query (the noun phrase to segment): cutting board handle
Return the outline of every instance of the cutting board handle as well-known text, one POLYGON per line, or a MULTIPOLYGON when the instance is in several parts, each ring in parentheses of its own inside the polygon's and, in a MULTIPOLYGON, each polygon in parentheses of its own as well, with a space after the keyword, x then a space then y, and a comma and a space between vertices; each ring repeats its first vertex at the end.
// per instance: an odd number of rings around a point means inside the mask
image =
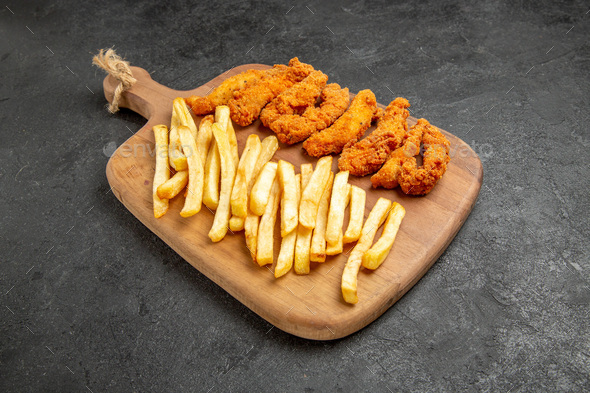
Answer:
MULTIPOLYGON (((130 66, 133 76, 137 81, 131 88, 123 93, 119 102, 119 107, 123 108, 127 108, 139 114, 145 118, 149 120, 156 118, 162 118, 165 112, 170 112, 171 108, 167 108, 173 99, 177 97, 179 92, 160 84, 152 79, 148 71, 140 67, 130 66)), ((117 79, 108 74, 103 81, 103 86, 105 97, 110 104, 114 96, 114 92, 119 83, 117 79)))

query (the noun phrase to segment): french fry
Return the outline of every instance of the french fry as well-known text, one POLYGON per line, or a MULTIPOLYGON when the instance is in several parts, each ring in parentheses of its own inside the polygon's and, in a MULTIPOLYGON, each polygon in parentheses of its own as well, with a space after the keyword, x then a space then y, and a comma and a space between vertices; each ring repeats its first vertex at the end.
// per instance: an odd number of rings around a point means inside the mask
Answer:
MULTIPOLYGON (((276 279, 284 275, 292 269, 295 251, 295 245, 297 237, 297 229, 295 229, 282 238, 280 250, 274 273, 276 279)), ((301 189, 301 175, 298 173, 295 177, 295 197, 297 204, 299 204, 301 189)))
POLYGON ((340 236, 337 242, 333 243, 328 243, 327 241, 326 250, 326 255, 337 255, 342 253, 343 251, 343 236, 341 233, 340 236))
POLYGON ((247 216, 248 198, 248 186, 252 172, 261 150, 261 143, 259 138, 256 134, 252 134, 247 138, 246 145, 241 156, 232 191, 231 202, 232 215, 243 219, 247 216))
POLYGON ((273 238, 280 198, 280 187, 277 179, 275 178, 272 185, 268 202, 266 206, 265 211, 260 220, 258 232, 258 240, 256 260, 260 267, 266 265, 273 263, 273 246, 274 242, 273 238))
POLYGON ((209 149, 205 166, 205 177, 203 197, 203 202, 210 210, 216 210, 219 203, 219 183, 221 168, 220 156, 216 141, 212 139, 209 149))
POLYGON ((219 204, 216 211, 213 225, 209 233, 210 239, 214 242, 218 242, 224 238, 228 230, 228 226, 231 213, 230 201, 232 188, 235 177, 235 167, 232 160, 229 142, 227 134, 218 124, 214 123, 212 129, 216 143, 218 147, 219 151, 221 166, 221 183, 219 200, 219 204))
POLYGON ((205 169, 208 154, 211 143, 213 139, 213 136, 211 127, 214 121, 213 115, 208 115, 203 117, 199 125, 199 131, 196 138, 197 148, 201 163, 205 169))
POLYGON ((295 273, 300 275, 309 274, 310 270, 310 245, 312 233, 313 229, 306 228, 301 225, 298 225, 297 230, 297 236, 295 248, 294 269, 295 273))
POLYGON ((325 262, 326 258, 326 240, 325 236, 328 216, 333 183, 334 179, 334 173, 330 170, 330 176, 323 191, 319 204, 315 227, 312 236, 310 252, 310 261, 315 262, 325 262))
POLYGON ((354 304, 358 303, 357 286, 358 273, 362 262, 363 255, 370 249, 373 242, 374 237, 379 227, 384 221, 391 206, 391 201, 385 198, 379 198, 370 213, 363 226, 361 237, 351 252, 344 269, 342 277, 341 286, 342 294, 344 299, 347 303, 354 304))
MULTIPOLYGON (((189 217, 197 213, 201 210, 202 203, 204 176, 204 169, 201 163, 197 148, 196 142, 189 128, 185 126, 179 126, 178 130, 183 147, 184 153, 187 158, 189 179, 188 180, 187 194, 183 208, 179 214, 183 217, 189 217)), ((183 105, 185 105, 183 100, 183 105)))
POLYGON ((180 121, 177 113, 173 107, 171 119, 171 125, 169 135, 169 146, 168 144, 169 152, 169 165, 177 171, 187 170, 188 166, 186 158, 182 152, 181 145, 180 137, 178 132, 178 128, 180 125, 180 121))
POLYGON ((278 163, 277 173, 281 190, 281 237, 285 236, 296 228, 298 223, 298 205, 296 195, 296 188, 294 166, 290 163, 281 159, 278 163))
POLYGON ((323 190, 328 179, 332 163, 332 156, 326 156, 319 159, 316 165, 316 167, 310 179, 308 184, 302 192, 301 200, 299 208, 299 221, 301 225, 312 230, 314 228, 317 215, 318 206, 323 190))
POLYGON ((153 129, 155 139, 156 157, 155 172, 153 182, 153 209, 155 218, 159 218, 167 212, 169 205, 169 200, 159 198, 157 194, 157 188, 164 183, 170 178, 170 173, 168 155, 168 128, 164 125, 155 125, 153 129))
MULTIPOLYGON (((297 228, 297 237, 295 246, 294 269, 296 274, 309 274, 310 270, 310 247, 312 232, 314 230, 304 227, 303 225, 299 224, 297 228)), ((313 174, 312 168, 312 164, 301 164, 301 191, 308 185, 313 174)))
POLYGON ((309 163, 305 163, 307 164, 301 164, 301 174, 302 180, 306 178, 308 182, 313 172, 313 164, 309 163))
POLYGON ((342 228, 347 200, 348 194, 348 183, 349 171, 340 171, 335 175, 331 198, 326 231, 326 241, 330 243, 336 243, 339 239, 342 233, 342 228))
POLYGON ((301 167, 301 193, 306 188, 310 181, 312 177, 313 173, 313 165, 309 163, 307 164, 302 164, 301 167))
POLYGON ((244 229, 245 218, 235 216, 231 216, 230 220, 229 221, 229 229, 234 232, 240 231, 244 229))
POLYGON ((232 122, 230 118, 230 110, 228 106, 224 105, 220 105, 215 108, 215 120, 221 127, 227 133, 230 146, 231 155, 234 166, 237 169, 239 162, 239 158, 237 140, 234 128, 232 122))
POLYGON ((350 243, 356 241, 360 238, 363 223, 366 198, 366 192, 362 189, 353 185, 351 189, 350 208, 350 216, 349 223, 343 238, 343 243, 350 243))
POLYGON ((388 255, 394 242, 402 220, 405 215, 405 210, 402 205, 394 201, 386 221, 384 227, 381 237, 368 251, 364 253, 362 260, 362 266, 373 270, 379 267, 388 255))
POLYGON ((159 186, 157 188, 157 196, 162 199, 171 199, 180 193, 184 189, 188 182, 188 170, 184 170, 175 173, 171 178, 159 186))
POLYGON ((227 129, 230 145, 231 147, 232 159, 234 163, 234 168, 235 166, 236 170, 239 164, 239 156, 237 139, 233 125, 231 119, 228 123, 228 125, 227 129))
POLYGON ((255 263, 256 261, 258 237, 258 230, 260 217, 254 214, 248 209, 248 214, 244 221, 244 229, 246 244, 246 246, 250 252, 252 258, 255 263))
MULTIPOLYGON (((261 150, 258 158, 250 176, 250 180, 248 184, 248 195, 250 195, 251 190, 259 173, 262 168, 272 157, 278 148, 278 139, 274 136, 270 136, 262 140, 261 145, 261 150)), ((249 250, 254 261, 256 261, 257 241, 259 221, 260 217, 254 214, 248 206, 247 211, 247 215, 244 222, 244 229, 246 245, 249 250)))
POLYGON ((254 167, 250 176, 250 181, 248 185, 248 195, 249 195, 256 180, 260 172, 265 164, 270 161, 274 154, 278 149, 278 139, 273 135, 262 140, 261 145, 261 151, 254 167))
POLYGON ((183 98, 178 97, 173 100, 173 117, 175 113, 178 120, 178 125, 188 127, 193 138, 196 142, 197 136, 197 128, 188 106, 183 98))
MULTIPOLYGON (((335 255, 339 254, 343 252, 343 240, 342 225, 340 225, 340 229, 338 232, 338 236, 337 241, 333 242, 327 241, 326 252, 327 255, 335 255)), ((348 205, 350 200, 351 190, 351 185, 346 183, 346 193, 345 191, 346 198, 344 204, 343 210, 345 210, 348 205)))
POLYGON ((310 246, 311 238, 313 230, 308 228, 303 227, 302 225, 298 225, 297 230, 297 236, 295 248, 294 269, 295 273, 301 275, 305 274, 309 274, 310 270, 310 246))
POLYGON ((267 162, 261 171, 251 191, 250 196, 249 207, 254 214, 261 216, 265 211, 266 206, 269 200, 271 191, 277 170, 277 163, 271 162, 267 162))

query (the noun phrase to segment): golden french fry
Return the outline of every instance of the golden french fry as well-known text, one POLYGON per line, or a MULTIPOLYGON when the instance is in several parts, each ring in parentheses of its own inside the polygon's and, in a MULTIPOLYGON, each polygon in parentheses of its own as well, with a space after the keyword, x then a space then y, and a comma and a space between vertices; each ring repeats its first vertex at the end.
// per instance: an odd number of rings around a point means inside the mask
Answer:
MULTIPOLYGON (((248 184, 248 196, 250 193, 261 169, 272 157, 278 148, 278 139, 274 136, 270 136, 262 140, 260 153, 255 165, 250 174, 250 180, 248 184)), ((256 261, 257 241, 259 221, 260 217, 254 214, 248 206, 244 226, 244 230, 247 248, 248 248, 254 261, 256 261)))
POLYGON ((219 183, 221 168, 220 156, 216 141, 212 139, 209 149, 205 166, 205 177, 203 197, 203 202, 210 210, 216 210, 219 203, 219 183))
POLYGON ((197 149, 200 159, 201 163, 205 169, 205 167, 210 146, 213 139, 213 136, 211 127, 214 121, 213 115, 208 115, 203 117, 199 125, 199 131, 197 135, 196 141, 197 145, 197 149))
MULTIPOLYGON (((301 172, 302 181, 303 182, 303 179, 307 179, 307 181, 305 184, 308 182, 313 172, 313 164, 309 163, 305 164, 301 164, 300 170, 301 172)), ((303 186, 303 184, 302 182, 302 186, 303 186)), ((302 191, 303 193, 303 188, 302 191)))
POLYGON ((294 268, 295 274, 309 274, 310 270, 310 248, 311 238, 313 230, 302 226, 300 223, 297 228, 297 236, 295 248, 294 268))
POLYGON ((164 183, 170 178, 170 173, 168 155, 168 128, 164 125, 155 125, 153 129, 155 140, 156 160, 154 177, 153 182, 153 209, 155 218, 159 218, 167 212, 169 205, 169 200, 159 198, 157 194, 157 188, 164 183))
POLYGON ((230 201, 232 188, 235 177, 235 167, 232 160, 229 142, 227 134, 217 123, 213 123, 212 129, 216 143, 218 147, 219 151, 221 166, 221 183, 219 200, 219 204, 216 211, 213 225, 209 233, 210 239, 214 242, 218 242, 224 238, 228 230, 228 226, 231 213, 230 201))
POLYGON ((354 185, 351 187, 350 210, 350 216, 349 223, 343 238, 343 243, 350 243, 356 241, 360 238, 363 223, 366 198, 366 192, 362 189, 354 185))
POLYGON ((179 126, 188 126, 194 139, 196 139, 197 131, 196 126, 187 106, 182 98, 178 97, 173 102, 170 134, 169 155, 170 165, 177 171, 186 170, 188 166, 186 157, 182 150, 182 145, 179 134, 178 129, 179 126))
POLYGON ((168 147, 169 151, 169 165, 177 171, 187 170, 188 166, 186 158, 182 152, 181 145, 180 137, 178 131, 179 121, 175 111, 173 109, 172 115, 171 126, 169 136, 169 143, 168 147))
POLYGON ((174 102, 173 105, 171 118, 171 122, 170 131, 172 131, 172 128, 176 128, 180 125, 180 121, 178 115, 175 110, 174 107, 174 102))
POLYGON ((375 235, 379 227, 384 221, 391 206, 391 201, 385 198, 379 198, 370 213, 364 224, 361 237, 351 252, 344 269, 342 277, 341 286, 342 293, 344 300, 348 303, 354 304, 358 302, 357 289, 357 277, 361 264, 363 255, 371 247, 375 235))
POLYGON ((228 106, 224 105, 220 105, 215 108, 215 118, 217 123, 219 123, 223 130, 227 132, 230 148, 232 160, 236 169, 239 162, 239 158, 237 140, 233 124, 230 118, 230 110, 228 106))
POLYGON ((261 217, 258 232, 258 241, 256 259, 257 263, 261 266, 273 263, 273 246, 274 242, 273 238, 278 209, 280 198, 280 187, 277 179, 275 178, 273 182, 268 201, 264 213, 261 217))
POLYGON ((246 144, 239 162, 238 168, 232 191, 231 200, 231 205, 232 215, 243 219, 247 216, 248 198, 248 186, 252 172, 261 150, 261 143, 259 137, 255 134, 250 134, 247 139, 246 144))
POLYGON ((369 250, 364 253, 362 260, 362 266, 373 270, 379 267, 388 255, 394 242, 402 220, 405 215, 405 210, 402 205, 394 201, 386 221, 384 227, 381 237, 369 250))
MULTIPOLYGON (((297 236, 297 229, 295 229, 282 238, 280 250, 274 273, 275 278, 281 277, 292 269, 295 251, 295 247, 297 236)), ((297 174, 295 177, 295 199, 298 206, 301 190, 301 175, 297 174)))
POLYGON ((328 179, 332 163, 332 156, 326 156, 319 159, 307 186, 303 189, 299 209, 299 221, 301 225, 312 230, 314 228, 317 215, 318 206, 323 190, 328 179))
POLYGON ((204 180, 204 169, 200 161, 200 158, 197 149, 196 141, 193 137, 189 128, 185 126, 179 126, 178 130, 183 146, 184 153, 187 158, 189 179, 188 180, 187 194, 183 208, 179 214, 183 217, 189 217, 197 213, 201 210, 204 180))
MULTIPOLYGON (((225 131, 227 131, 227 127, 230 121, 230 110, 228 106, 224 105, 221 105, 215 108, 215 122, 218 123, 221 128, 225 131)), ((228 139, 229 141, 229 137, 228 135, 228 139)))
POLYGON ((256 261, 257 246, 258 240, 258 230, 260 217, 252 213, 248 208, 248 214, 244 221, 244 229, 246 244, 246 246, 250 252, 253 261, 256 261))
MULTIPOLYGON (((299 224, 297 228, 297 236, 295 248, 294 267, 295 274, 309 274, 310 268, 310 247, 312 232, 314 230, 304 227, 303 225, 299 224)), ((312 164, 301 164, 301 190, 305 189, 309 183, 313 173, 312 168, 312 164)))
POLYGON ((158 198, 163 199, 172 199, 182 191, 186 186, 188 182, 188 171, 181 171, 175 173, 172 177, 160 185, 156 191, 158 198))
POLYGON ((248 185, 248 195, 249 195, 256 180, 261 170, 266 163, 270 161, 274 154, 278 149, 278 139, 273 135, 262 140, 261 145, 261 150, 258 158, 250 176, 250 181, 248 185))
MULTIPOLYGON (((262 168, 272 157, 278 148, 278 139, 273 135, 262 140, 261 145, 261 150, 257 161, 250 175, 250 180, 248 184, 248 195, 250 195, 251 190, 259 173, 262 168)), ((259 216, 255 215, 248 207, 247 215, 244 224, 244 230, 247 248, 250 250, 252 258, 255 262, 257 242, 257 235, 259 220, 259 216)))
POLYGON ((325 236, 331 197, 333 181, 334 181, 334 173, 330 170, 330 175, 322 194, 319 204, 315 228, 314 228, 311 242, 310 255, 310 261, 315 262, 325 262, 326 258, 326 240, 325 236))
POLYGON ((296 200, 296 190, 294 166, 290 163, 281 159, 278 163, 277 172, 278 177, 281 188, 281 237, 283 237, 294 230, 298 223, 298 204, 296 200))
MULTIPOLYGON (((342 225, 340 225, 340 229, 338 232, 338 237, 335 242, 327 241, 327 245, 326 252, 327 255, 335 255, 339 254, 343 252, 343 240, 342 225)), ((346 184, 345 198, 343 210, 345 210, 348 205, 350 200, 351 190, 351 184, 346 184)), ((326 224, 329 226, 331 223, 326 224)))
POLYGON ((326 241, 333 244, 337 242, 342 234, 342 229, 348 194, 348 183, 349 171, 342 171, 337 173, 335 177, 332 191, 326 231, 326 241))
POLYGON ((343 236, 341 233, 340 236, 337 242, 331 243, 327 242, 326 249, 326 255, 337 255, 342 253, 343 251, 343 236))
POLYGON ((235 166, 236 170, 239 164, 239 156, 237 139, 233 125, 232 121, 230 120, 229 119, 227 130, 231 149, 232 157, 232 159, 234 163, 234 168, 235 166))
POLYGON ((168 180, 162 184, 157 188, 157 196, 162 199, 172 199, 177 195, 184 189, 188 182, 188 170, 177 172, 168 180))
POLYGON ((196 142, 197 136, 197 128, 188 106, 183 98, 178 97, 173 100, 173 117, 175 112, 178 121, 178 125, 188 127, 193 138, 196 142))
POLYGON ((251 191, 249 205, 251 211, 255 214, 261 216, 265 211, 266 206, 269 200, 270 194, 277 171, 277 163, 271 162, 267 162, 261 171, 251 191))
POLYGON ((234 232, 240 231, 244 229, 244 226, 245 218, 235 216, 231 216, 230 220, 229 221, 229 229, 234 232))

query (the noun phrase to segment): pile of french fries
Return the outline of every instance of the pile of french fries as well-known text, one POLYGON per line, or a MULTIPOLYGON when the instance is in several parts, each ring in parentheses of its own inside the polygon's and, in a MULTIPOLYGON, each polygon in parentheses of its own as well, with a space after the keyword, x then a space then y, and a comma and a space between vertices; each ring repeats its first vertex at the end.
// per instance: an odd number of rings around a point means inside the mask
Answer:
POLYGON ((273 265, 274 230, 280 208, 280 228, 281 244, 274 272, 276 278, 283 276, 293 269, 296 274, 309 274, 311 262, 325 262, 328 255, 341 254, 345 243, 357 242, 346 263, 342 277, 341 288, 344 301, 357 304, 357 277, 361 266, 374 270, 385 260, 393 244, 405 212, 402 205, 380 197, 364 222, 366 195, 364 190, 348 183, 348 171, 332 173, 332 156, 320 157, 314 169, 312 164, 301 164, 300 173, 296 174, 294 165, 284 160, 270 161, 279 147, 276 136, 270 136, 261 141, 254 133, 248 137, 241 156, 239 156, 236 136, 227 106, 218 106, 213 115, 203 117, 198 128, 183 99, 178 97, 174 100, 170 131, 166 125, 153 126, 156 146, 156 164, 153 186, 153 201, 154 217, 159 218, 168 211, 169 200, 185 190, 185 203, 180 213, 181 217, 189 217, 199 212, 203 203, 216 214, 208 236, 214 242, 222 241, 229 229, 233 232, 244 230, 246 245, 254 261, 260 266, 273 265), (342 231, 346 208, 350 206, 350 217, 347 229, 342 231), (386 222, 379 240, 373 244, 377 229, 386 222))

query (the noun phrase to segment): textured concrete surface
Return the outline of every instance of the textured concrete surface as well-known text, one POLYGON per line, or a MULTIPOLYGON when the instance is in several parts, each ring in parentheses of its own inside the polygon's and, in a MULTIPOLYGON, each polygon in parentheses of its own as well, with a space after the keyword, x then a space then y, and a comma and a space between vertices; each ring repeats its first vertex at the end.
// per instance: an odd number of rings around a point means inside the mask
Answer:
POLYGON ((590 391, 590 356, 589 164, 590 18, 588 2, 424 2, 349 2, 194 4, 190 2, 78 1, 33 2, 10 0, 0 8, 0 111, 2 130, 0 137, 0 247, 3 268, 0 278, 0 391, 38 392, 199 391, 315 391, 454 391, 590 391), (128 111, 109 116, 102 93, 103 73, 90 65, 91 56, 100 48, 113 46, 133 64, 148 69, 156 81, 177 89, 195 88, 236 64, 285 62, 296 55, 354 91, 369 87, 385 105, 399 94, 411 100, 413 113, 461 137, 478 151, 485 166, 484 185, 474 211, 451 245, 425 277, 382 317, 358 333, 335 342, 311 342, 288 335, 266 323, 185 262, 137 220, 110 194, 104 171, 109 154, 144 124, 144 119, 128 111))

